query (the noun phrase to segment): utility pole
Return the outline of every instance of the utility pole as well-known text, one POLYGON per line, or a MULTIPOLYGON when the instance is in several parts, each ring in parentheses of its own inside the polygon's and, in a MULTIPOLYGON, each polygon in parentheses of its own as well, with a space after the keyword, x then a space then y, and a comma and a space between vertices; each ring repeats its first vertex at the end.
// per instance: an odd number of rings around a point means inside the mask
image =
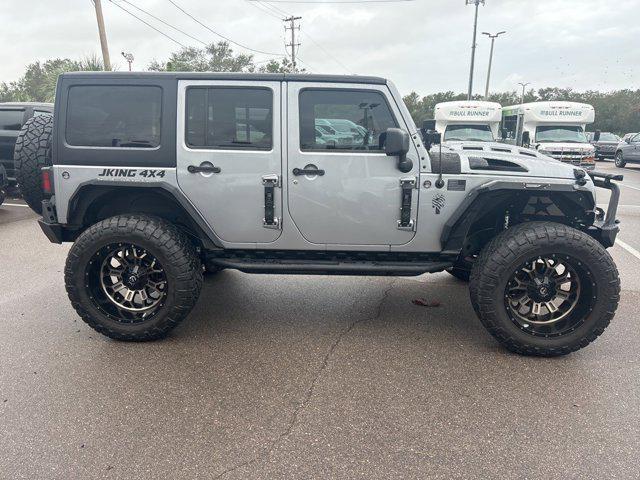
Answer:
POLYGON ((495 39, 502 34, 506 33, 506 31, 500 31, 499 33, 493 34, 486 32, 482 32, 483 35, 487 35, 491 40, 491 44, 489 62, 487 76, 485 91, 485 101, 488 100, 490 79, 494 46, 495 39))
POLYGON ((131 73, 132 69, 132 64, 134 60, 134 57, 132 53, 127 53, 123 51, 122 50, 121 54, 126 60, 128 63, 129 70, 131 73))
POLYGON ((103 59, 104 68, 107 72, 111 70, 111 65, 108 47, 106 34, 104 20, 102 10, 101 0, 93 0, 95 8, 100 40, 103 59))
POLYGON ((476 41, 477 30, 478 10, 480 4, 484 5, 486 0, 465 0, 465 5, 475 5, 474 25, 473 30, 472 52, 469 79, 468 96, 468 100, 472 99, 473 82, 474 68, 475 59, 476 41))
POLYGON ((296 21, 301 19, 303 17, 297 16, 291 16, 282 20, 285 22, 290 24, 290 26, 285 26, 285 31, 290 29, 291 33, 291 43, 287 44, 286 43, 286 47, 291 47, 292 72, 296 72, 297 68, 296 57, 296 48, 300 46, 300 43, 296 43, 295 34, 296 30, 299 30, 300 27, 295 25, 296 21))
POLYGON ((518 84, 522 86, 522 91, 521 104, 524 104, 525 90, 526 86, 531 84, 529 83, 531 82, 518 82, 518 84))

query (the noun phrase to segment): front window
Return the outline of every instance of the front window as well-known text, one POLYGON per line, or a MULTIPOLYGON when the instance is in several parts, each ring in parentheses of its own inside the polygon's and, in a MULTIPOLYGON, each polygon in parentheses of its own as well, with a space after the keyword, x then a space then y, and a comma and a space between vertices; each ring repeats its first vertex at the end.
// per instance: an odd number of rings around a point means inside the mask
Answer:
POLYGON ((66 140, 69 145, 77 146, 123 148, 157 148, 160 144, 162 93, 161 87, 151 86, 74 86, 69 91, 66 124, 66 140))
POLYGON ((581 126, 557 125, 552 126, 540 126, 536 128, 536 142, 543 143, 588 143, 583 129, 581 126))
POLYGON ((494 141, 494 138, 490 128, 488 125, 461 125, 450 125, 445 128, 444 141, 473 141, 490 142, 494 141))
POLYGON ((606 132, 600 134, 600 137, 598 141, 603 142, 619 142, 620 138, 616 135, 612 133, 606 132))
POLYGON ((390 128, 398 126, 384 97, 380 92, 359 90, 316 90, 308 89, 300 92, 300 147, 304 150, 382 151, 380 135, 390 128))

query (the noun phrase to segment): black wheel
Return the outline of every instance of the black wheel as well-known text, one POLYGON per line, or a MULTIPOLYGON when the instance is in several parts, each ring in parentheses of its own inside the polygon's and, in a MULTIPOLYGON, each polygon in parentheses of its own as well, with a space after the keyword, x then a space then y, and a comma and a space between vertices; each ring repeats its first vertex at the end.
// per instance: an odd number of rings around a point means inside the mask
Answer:
POLYGON ((622 151, 620 151, 615 154, 614 161, 616 167, 623 168, 626 166, 626 162, 623 155, 622 151))
POLYGON ((44 197, 41 185, 41 167, 51 166, 51 138, 54 118, 50 115, 40 115, 27 120, 23 126, 17 138, 14 153, 14 160, 17 182, 24 199, 31 209, 40 214, 43 212, 41 203, 44 197))
POLYGON ((110 218, 95 224, 80 235, 70 250, 65 267, 65 281, 68 295, 74 308, 86 323, 99 332, 114 339, 138 341, 152 340, 162 338, 185 318, 197 301, 202 285, 202 266, 194 247, 176 227, 162 219, 140 215, 123 215, 110 218))
POLYGON ((513 227, 494 238, 482 251, 472 270, 470 282, 471 301, 481 321, 490 333, 509 350, 526 355, 554 356, 567 354, 584 347, 597 338, 609 324, 617 308, 620 288, 618 273, 612 258, 598 242, 585 233, 564 225, 547 222, 531 222, 513 227))

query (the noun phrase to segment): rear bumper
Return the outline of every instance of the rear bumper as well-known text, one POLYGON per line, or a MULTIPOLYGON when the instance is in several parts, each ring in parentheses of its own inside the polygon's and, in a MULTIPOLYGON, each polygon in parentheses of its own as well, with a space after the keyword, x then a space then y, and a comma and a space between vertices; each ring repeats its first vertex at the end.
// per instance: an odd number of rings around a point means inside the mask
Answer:
POLYGON ((610 174, 593 171, 589 173, 596 187, 604 188, 611 191, 611 195, 606 212, 601 210, 590 230, 593 236, 606 248, 613 246, 617 235, 619 231, 619 222, 616 218, 620 194, 619 186, 612 181, 623 181, 623 175, 610 174))
POLYGON ((62 244, 62 225, 55 223, 54 224, 48 223, 43 219, 39 219, 38 222, 43 232, 49 240, 50 242, 55 243, 62 244))

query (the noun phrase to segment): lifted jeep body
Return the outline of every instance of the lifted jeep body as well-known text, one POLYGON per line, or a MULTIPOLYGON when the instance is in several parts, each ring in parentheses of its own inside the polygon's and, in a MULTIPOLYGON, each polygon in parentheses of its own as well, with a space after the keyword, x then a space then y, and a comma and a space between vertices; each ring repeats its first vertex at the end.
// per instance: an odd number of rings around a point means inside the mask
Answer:
POLYGON ((52 185, 43 206, 42 229, 52 242, 74 242, 66 269, 67 288, 75 308, 92 327, 116 339, 144 340, 162 337, 187 314, 199 294, 203 264, 209 272, 229 267, 251 273, 285 273, 375 275, 415 275, 446 270, 461 278, 471 277, 472 304, 491 333, 507 347, 519 353, 549 355, 568 353, 590 342, 604 329, 617 305, 618 283, 585 286, 595 276, 618 275, 605 249, 613 244, 618 227, 614 217, 619 193, 611 176, 592 174, 517 147, 484 145, 480 148, 429 149, 437 138, 416 128, 393 83, 378 77, 276 74, 118 73, 73 73, 59 78, 51 146, 52 167, 43 172, 52 185), (595 206, 596 185, 614 191, 607 214, 595 206), (511 243, 512 263, 505 262, 503 276, 494 276, 496 258, 507 258, 499 249, 511 243), (316 126, 325 124, 348 125, 339 135, 326 135, 316 126), (597 287, 599 291, 584 312, 579 306, 597 287), (585 269, 595 248, 603 258, 585 269))

